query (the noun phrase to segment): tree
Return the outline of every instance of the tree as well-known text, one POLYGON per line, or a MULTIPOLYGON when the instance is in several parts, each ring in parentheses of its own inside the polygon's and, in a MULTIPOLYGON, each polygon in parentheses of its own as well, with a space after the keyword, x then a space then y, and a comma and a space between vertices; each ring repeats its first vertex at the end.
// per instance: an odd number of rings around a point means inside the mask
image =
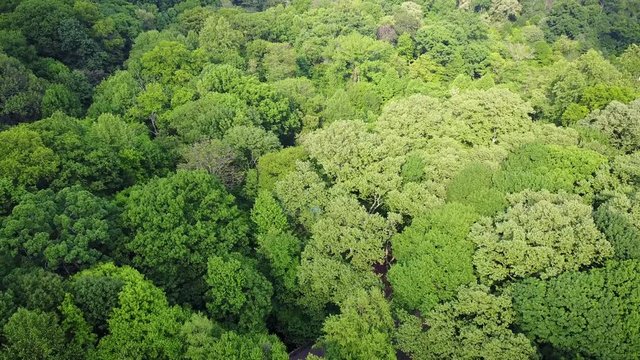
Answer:
POLYGON ((430 311, 440 302, 452 299, 461 285, 467 285, 476 281, 473 269, 473 243, 466 238, 470 228, 477 216, 469 207, 453 202, 412 220, 411 226, 392 238, 393 255, 397 262, 391 266, 388 275, 394 294, 394 303, 408 311, 418 310, 423 313, 430 311))
POLYGON ((205 317, 197 313, 192 315, 189 321, 185 322, 181 329, 181 335, 186 346, 185 358, 191 360, 203 360, 213 358, 260 360, 284 360, 289 358, 285 346, 275 335, 268 335, 260 333, 250 334, 239 334, 233 331, 224 331, 221 327, 205 317))
POLYGON ((58 30, 62 28, 65 21, 73 18, 73 9, 67 2, 60 0, 56 0, 45 3, 33 0, 29 1, 22 1, 11 14, 11 18, 14 28, 18 28, 36 48, 41 55, 55 58, 64 54, 63 45, 64 39, 60 37, 63 35, 58 30))
POLYGON ((128 109, 132 108, 135 104, 135 99, 142 89, 130 71, 116 71, 115 73, 97 85, 93 98, 93 101, 88 111, 88 116, 96 117, 103 113, 111 113, 115 115, 125 115, 128 109))
POLYGON ((62 321, 60 326, 65 335, 66 343, 65 351, 69 359, 78 359, 90 357, 93 352, 96 339, 96 335, 92 333, 90 325, 85 321, 83 312, 76 306, 73 303, 72 297, 67 293, 64 300, 58 309, 62 315, 62 321))
POLYGON ((640 203, 639 194, 634 192, 628 196, 624 194, 616 194, 596 210, 594 214, 594 219, 599 229, 603 232, 607 239, 612 245, 614 249, 615 257, 619 259, 636 259, 640 258, 640 231, 639 224, 637 220, 640 215, 640 203))
POLYGON ((232 92, 247 102, 251 116, 251 120, 255 125, 259 125, 266 130, 270 131, 283 138, 291 139, 293 134, 300 128, 300 122, 299 113, 292 99, 285 97, 282 93, 278 92, 276 88, 273 84, 260 82, 256 77, 245 77, 237 85, 232 92))
POLYGON ((298 146, 296 147, 288 147, 275 152, 265 154, 258 159, 256 166, 257 186, 259 190, 272 191, 279 179, 296 170, 296 164, 297 162, 305 159, 306 153, 303 147, 298 146))
POLYGON ((627 104, 637 98, 636 92, 632 88, 625 86, 611 85, 599 83, 595 85, 585 88, 580 101, 585 106, 592 111, 604 108, 606 106, 613 101, 621 102, 627 104))
POLYGON ((418 29, 414 37, 416 46, 416 51, 417 55, 423 55, 437 64, 441 66, 448 66, 453 62, 456 51, 460 44, 460 39, 457 38, 457 34, 452 24, 446 23, 443 21, 432 23, 424 26, 418 29))
POLYGON ((90 189, 99 192, 109 194, 150 178, 155 175, 165 175, 174 165, 176 156, 174 150, 167 146, 163 146, 160 140, 152 140, 146 127, 141 124, 126 122, 119 117, 108 114, 103 114, 88 126, 84 139, 87 145, 87 151, 80 163, 87 168, 84 183, 88 183, 90 189))
POLYGON ((324 211, 328 197, 327 185, 313 168, 310 162, 297 162, 295 171, 290 172, 275 183, 275 194, 280 201, 287 214, 308 230, 317 220, 324 211))
POLYGON ((581 201, 579 197, 564 193, 554 194, 545 190, 540 192, 526 191, 508 196, 509 207, 505 213, 496 215, 493 219, 483 217, 472 228, 469 237, 476 245, 477 249, 474 256, 474 264, 482 282, 488 284, 493 284, 505 281, 532 276, 544 279, 556 276, 565 271, 576 271, 584 266, 599 264, 613 255, 613 248, 596 227, 591 216, 592 208, 581 201))
POLYGON ((279 139, 275 134, 266 131, 261 128, 253 126, 241 126, 235 126, 227 130, 224 135, 223 141, 236 150, 240 156, 241 162, 246 169, 255 167, 257 162, 260 157, 266 154, 280 149, 281 145, 279 139))
POLYGON ((285 79, 293 77, 296 73, 297 69, 296 57, 296 53, 290 44, 273 43, 268 46, 267 51, 262 60, 262 66, 265 72, 265 79, 271 82, 285 79))
POLYGON ((35 359, 64 359, 65 346, 64 339, 65 334, 59 326, 59 321, 57 316, 53 313, 21 308, 12 315, 8 322, 4 325, 3 330, 4 336, 6 340, 6 346, 0 354, 3 358, 20 360, 35 359))
POLYGON ((324 334, 320 341, 326 351, 326 357, 334 359, 396 359, 395 351, 391 343, 391 335, 394 325, 389 305, 381 292, 377 289, 367 291, 360 289, 345 299, 340 305, 340 314, 329 316, 325 321, 323 328, 324 334))
POLYGON ((341 121, 333 123, 328 127, 308 135, 304 140, 304 144, 311 158, 315 158, 327 174, 336 182, 336 186, 348 191, 356 192, 359 198, 370 202, 370 207, 372 211, 382 205, 385 195, 390 191, 399 188, 401 183, 400 170, 402 163, 401 154, 402 148, 391 139, 384 139, 379 134, 368 131, 367 126, 364 122, 354 121, 341 121))
POLYGON ((100 273, 94 270, 87 270, 74 275, 69 281, 69 290, 72 295, 73 302, 82 312, 83 316, 96 334, 103 336, 108 333, 108 325, 107 321, 111 316, 114 310, 119 304, 119 294, 125 284, 125 279, 110 274, 100 273))
POLYGON ((200 96, 205 96, 207 93, 212 92, 225 93, 234 91, 240 84, 244 75, 242 71, 228 64, 208 64, 203 70, 197 80, 196 87, 200 96))
POLYGON ((12 306, 13 310, 20 308, 50 312, 55 311, 63 300, 64 296, 63 278, 56 274, 49 272, 37 267, 27 267, 23 268, 16 268, 3 278, 2 284, 7 294, 11 294, 13 303, 12 306))
POLYGON ((585 119, 582 124, 600 131, 607 135, 614 146, 624 152, 628 153, 640 149, 640 101, 636 100, 627 105, 616 101, 611 102, 604 110, 594 112, 585 119))
POLYGON ((395 334, 399 349, 417 359, 440 359, 447 358, 464 359, 487 358, 529 359, 536 357, 536 349, 523 334, 515 334, 509 329, 516 320, 510 297, 503 295, 496 296, 489 293, 488 288, 480 286, 462 287, 458 292, 456 299, 438 306, 433 310, 422 317, 401 313, 400 325, 395 334))
POLYGON ((528 336, 540 343, 550 344, 558 355, 567 352, 573 356, 615 359, 624 359, 640 350, 640 342, 636 334, 640 331, 638 322, 637 289, 640 283, 639 271, 640 263, 634 259, 625 261, 610 261, 604 268, 594 269, 587 272, 567 272, 555 278, 547 280, 527 279, 516 285, 513 292, 514 306, 517 312, 517 324, 528 336))
POLYGON ((406 143, 414 148, 422 148, 428 140, 443 135, 443 127, 444 123, 442 102, 438 99, 420 94, 416 94, 405 98, 390 101, 383 109, 381 114, 376 123, 376 127, 379 133, 387 137, 389 133, 396 134, 398 138, 394 140, 406 143))
POLYGON ((304 302, 310 304, 311 308, 332 302, 339 303, 351 292, 359 288, 366 288, 380 284, 372 269, 374 264, 382 264, 386 255, 385 247, 393 231, 392 222, 377 214, 370 214, 360 205, 355 197, 347 195, 340 195, 327 202, 325 212, 311 228, 312 237, 302 252, 302 262, 298 269, 299 290, 304 294, 304 302))
POLYGON ((42 99, 42 108, 41 112, 43 116, 50 116, 57 111, 60 111, 71 116, 82 116, 83 110, 79 98, 67 87, 61 84, 55 84, 47 88, 42 99))
POLYGON ((242 250, 246 243, 247 223, 244 217, 234 204, 234 197, 228 194, 220 182, 204 171, 179 171, 165 178, 155 179, 145 184, 135 186, 121 198, 123 206, 123 222, 132 235, 126 246, 135 255, 133 262, 138 266, 155 282, 164 288, 172 298, 184 301, 198 301, 205 290, 203 277, 207 270, 207 261, 210 256, 223 255, 234 249, 242 250))
POLYGON ((217 178, 224 184, 227 189, 232 190, 238 187, 243 181, 245 177, 245 172, 240 163, 238 152, 227 143, 218 139, 213 139, 192 144, 182 152, 184 163, 178 165, 179 168, 190 170, 204 170, 217 178))
POLYGON ((618 62, 623 71, 628 74, 630 78, 640 78, 640 61, 638 55, 640 55, 640 46, 636 44, 632 44, 618 57, 618 62))
POLYGON ((109 276, 121 280, 124 284, 118 294, 118 307, 113 309, 108 320, 109 334, 102 338, 98 345, 95 358, 100 359, 127 358, 150 359, 174 359, 180 356, 182 352, 182 343, 179 337, 180 326, 186 317, 184 311, 177 307, 170 307, 163 291, 155 286, 134 269, 129 267, 118 268, 111 263, 107 263, 86 271, 85 275, 109 276))
POLYGON ((508 20, 514 21, 519 14, 522 8, 521 4, 516 0, 492 0, 489 9, 489 14, 493 20, 499 21, 508 20))
POLYGON ((543 24, 547 38, 553 40, 559 36, 564 35, 572 39, 578 38, 581 34, 591 34, 587 27, 588 27, 588 12, 587 8, 582 6, 576 1, 562 1, 555 5, 550 12, 548 18, 543 24))
POLYGON ((117 191, 155 175, 163 175, 174 163, 176 155, 171 147, 161 145, 162 139, 151 140, 148 129, 142 124, 126 122, 119 117, 109 114, 101 114, 96 121, 84 121, 72 118, 57 112, 51 117, 29 125, 29 129, 37 131, 45 145, 58 154, 59 164, 55 179, 49 184, 52 188, 58 190, 75 185, 81 185, 87 189, 97 193, 110 195, 117 191))
POLYGON ((269 262, 272 275, 280 282, 276 285, 282 285, 287 291, 293 291, 296 286, 296 280, 297 269, 301 248, 301 242, 292 232, 284 211, 278 202, 270 192, 266 191, 261 191, 256 199, 251 213, 251 217, 256 227, 256 241, 258 246, 257 252, 266 258, 269 262))
POLYGON ((205 22, 199 34, 199 39, 200 49, 205 52, 212 62, 217 63, 225 63, 235 65, 240 68, 243 64, 244 60, 239 53, 240 47, 244 42, 244 37, 241 31, 232 28, 228 20, 223 16, 214 15, 208 18, 205 22))
POLYGON ((248 118, 248 113, 247 105, 238 96, 231 94, 211 93, 198 100, 193 101, 177 107, 161 118, 159 124, 161 128, 175 131, 183 142, 192 143, 210 138, 220 138, 224 135, 226 131, 235 126, 251 124, 251 119, 248 118))
POLYGON ((40 80, 19 61, 0 52, 0 123, 5 124, 14 124, 23 121, 28 121, 37 118, 40 114, 41 102, 44 91, 44 87, 40 80))
POLYGON ((50 190, 43 190, 37 193, 25 195, 22 200, 5 220, 0 235, 1 248, 5 252, 18 257, 28 263, 33 263, 51 270, 67 274, 90 266, 108 257, 111 252, 117 249, 119 242, 119 231, 114 221, 115 214, 113 206, 107 201, 97 197, 77 186, 64 189, 57 193, 50 190))
POLYGON ((148 83, 155 82, 171 86, 182 85, 191 80, 201 69, 201 67, 196 60, 191 52, 187 49, 185 45, 176 41, 160 41, 152 50, 144 53, 140 59, 141 73, 142 78, 148 83))
POLYGON ((393 27, 399 35, 406 33, 413 35, 422 25, 423 11, 420 5, 412 1, 402 2, 395 12, 393 22, 394 22, 393 27))
POLYGON ((37 132, 30 130, 24 126, 18 126, 5 131, 0 132, 0 152, 4 154, 0 162, 0 174, 17 185, 29 187, 43 186, 54 177, 58 164, 58 158, 51 149, 43 145, 42 139, 37 132))
POLYGON ((236 327, 244 331, 260 332, 266 328, 266 318, 271 310, 271 298, 273 294, 272 284, 256 269, 256 263, 248 258, 234 253, 225 258, 217 256, 208 258, 208 268, 205 280, 209 288, 207 292, 207 308, 210 314, 218 319, 223 321, 232 327, 236 327))
POLYGON ((522 147, 509 155, 502 164, 502 168, 494 175, 493 181, 497 189, 509 193, 515 193, 526 189, 556 191, 560 190, 582 194, 591 194, 595 191, 593 182, 598 170, 606 164, 607 160, 603 155, 591 150, 574 147, 568 147, 553 145, 530 144, 522 147))
POLYGON ((446 131, 450 131, 454 137, 464 143, 471 145, 480 145, 499 144, 507 140, 506 135, 514 133, 525 132, 532 127, 529 114, 534 111, 529 104, 524 101, 517 95, 505 89, 493 88, 485 91, 474 90, 452 97, 449 101, 449 126, 446 131))
POLYGON ((504 209, 506 201, 503 193, 495 188, 493 184, 493 177, 494 171, 486 165, 482 164, 472 164, 462 169, 452 180, 447 187, 447 202, 456 202, 467 205, 471 205, 478 214, 485 216, 490 216, 504 209))

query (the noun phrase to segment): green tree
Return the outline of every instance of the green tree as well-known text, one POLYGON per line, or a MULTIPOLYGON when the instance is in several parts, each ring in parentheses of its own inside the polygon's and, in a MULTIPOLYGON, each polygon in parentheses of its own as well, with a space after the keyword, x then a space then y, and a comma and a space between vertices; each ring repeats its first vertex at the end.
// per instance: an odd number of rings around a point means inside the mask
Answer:
POLYGON ((271 298, 273 294, 272 284, 257 270, 255 261, 237 254, 232 254, 225 258, 217 256, 208 258, 208 268, 205 280, 209 288, 207 292, 207 308, 212 316, 223 321, 232 327, 237 327, 244 331, 260 332, 266 328, 265 321, 271 310, 271 298))
POLYGON ((453 202, 412 220, 411 226, 392 238, 393 257, 398 261, 392 265, 388 274, 389 281, 393 287, 394 303, 409 311, 418 310, 425 314, 434 308, 439 302, 451 300, 455 295, 459 286, 476 282, 473 267, 473 258, 474 244, 466 238, 470 228, 477 216, 469 207, 453 202))
POLYGON ((457 298, 445 304, 440 305, 422 317, 401 313, 399 326, 396 333, 396 339, 399 349, 417 359, 439 359, 448 358, 463 359, 490 358, 527 359, 536 358, 536 349, 523 334, 514 334, 510 328, 515 323, 516 315, 509 296, 503 295, 496 296, 489 293, 487 287, 475 286, 458 290, 457 298))
POLYGON ((607 239, 613 246, 616 258, 621 259, 636 259, 640 258, 640 228, 638 228, 640 216, 640 201, 638 193, 634 193, 628 195, 622 194, 616 194, 606 202, 599 207, 594 213, 594 218, 595 222, 599 228, 605 235, 607 239))
POLYGON ((74 305, 78 307, 82 312, 83 316, 92 327, 93 331, 98 335, 103 336, 108 333, 108 326, 107 321, 111 316, 114 310, 119 304, 119 299, 118 295, 125 284, 124 279, 104 273, 98 273, 91 270, 81 272, 70 278, 68 288, 73 297, 74 305))
POLYGON ((58 166, 58 159, 55 153, 49 148, 44 145, 41 138, 38 133, 23 126, 18 126, 5 131, 0 132, 0 152, 4 155, 0 161, 0 174, 17 185, 32 187, 44 185, 51 180, 54 176, 58 166))
POLYGON ((41 114, 46 117, 50 116, 57 111, 60 111, 71 116, 81 116, 83 112, 82 106, 78 97, 67 87, 61 84, 55 84, 47 88, 42 99, 42 107, 41 114))
POLYGON ((244 217, 234 204, 234 197, 227 192, 219 181, 204 171, 180 171, 165 178, 155 179, 145 184, 136 186, 122 196, 124 223, 132 235, 126 246, 135 255, 133 262, 138 266, 155 282, 164 288, 173 299, 198 302, 205 290, 203 277, 207 270, 207 261, 210 256, 223 255, 234 249, 243 249, 247 242, 246 236, 248 225, 244 217))
POLYGON ((21 308, 13 314, 7 323, 3 326, 3 333, 6 340, 6 345, 0 354, 3 358, 20 360, 35 359, 65 359, 65 335, 62 329, 59 325, 58 317, 53 313, 36 310, 29 310, 21 308))
POLYGON ((83 139, 87 145, 87 151, 80 163, 86 167, 84 183, 88 183, 88 187, 92 190, 109 194, 147 179, 155 175, 164 175, 174 166, 175 156, 174 151, 168 146, 163 146, 160 140, 152 140, 147 128, 141 124, 126 122, 119 117, 108 114, 101 114, 97 120, 89 125, 83 139))
POLYGON ((291 291, 295 289, 296 285, 295 281, 301 248, 301 242, 292 232, 286 216, 281 206, 272 194, 267 191, 261 191, 256 199, 251 213, 251 217, 256 227, 256 240, 258 247, 257 252, 268 260, 272 275, 281 282, 285 289, 291 291))
POLYGON ((41 103, 44 92, 44 87, 40 80, 19 61, 0 52, 0 123, 5 124, 14 124, 18 122, 32 120, 36 118, 40 115, 41 103))
POLYGON ((129 267, 118 268, 111 263, 107 263, 86 271, 86 274, 113 277, 125 282, 118 294, 118 307, 114 308, 108 320, 109 334, 101 339, 98 345, 95 358, 100 359, 128 358, 145 359, 174 359, 182 355, 182 344, 179 334, 181 324, 186 318, 184 311, 177 307, 170 307, 163 291, 155 286, 135 270, 129 267))
POLYGON ((128 109, 132 108, 135 104, 135 99, 142 89, 130 71, 118 71, 97 85, 93 98, 92 103, 88 111, 89 116, 96 117, 103 113, 111 113, 117 115, 125 115, 128 109))
POLYGON ((239 67, 244 63, 244 59, 239 54, 240 47, 244 42, 244 37, 242 32, 232 28, 228 20, 223 16, 218 16, 214 15, 206 20, 199 34, 199 39, 200 49, 205 52, 211 61, 215 63, 224 63, 236 65, 240 65, 239 67))
POLYGON ((498 88, 493 88, 485 91, 475 90, 454 96, 449 101, 449 126, 446 131, 450 131, 454 137, 464 143, 471 145, 479 145, 500 144, 507 139, 506 135, 526 131, 531 128, 531 120, 529 114, 533 112, 531 106, 517 95, 507 90, 498 88))
POLYGON ((159 123, 160 127, 176 132, 182 141, 187 143, 191 143, 211 138, 221 138, 227 130, 235 126, 252 124, 247 115, 247 105, 238 96, 231 94, 211 93, 198 100, 193 101, 177 107, 162 117, 159 123))
POLYGON ((495 188, 493 184, 493 177, 494 171, 486 165, 482 164, 472 164, 462 169, 452 180, 447 187, 447 201, 459 203, 472 206, 477 213, 484 216, 490 216, 504 209, 506 202, 503 193, 495 188))
POLYGON ((144 53, 140 59, 141 73, 142 78, 148 83, 157 82, 166 85, 174 86, 184 84, 189 81, 201 70, 201 66, 184 44, 174 41, 160 41, 152 50, 144 53))
POLYGON ((472 228, 469 237, 476 245, 477 249, 474 256, 474 264, 482 282, 489 284, 532 276, 544 279, 555 276, 566 271, 575 271, 585 266, 599 263, 613 255, 613 248, 596 227, 591 216, 592 208, 576 196, 564 193, 554 194, 545 190, 540 192, 525 191, 508 196, 509 207, 505 213, 499 214, 492 218, 482 218, 472 228))
POLYGON ((423 13, 422 8, 419 4, 411 1, 407 1, 402 3, 396 10, 393 16, 393 26, 397 33, 401 35, 405 33, 412 35, 422 26, 423 13))
POLYGON ((640 122, 637 120, 640 119, 640 101, 636 100, 627 105, 616 101, 611 102, 607 107, 600 111, 595 111, 583 121, 583 125, 599 130, 609 137, 612 145, 626 153, 634 151, 640 148, 640 122))
POLYGON ((549 280, 527 279, 516 285, 513 292, 514 306, 517 312, 517 324, 528 336, 538 342, 552 345, 557 353, 567 352, 577 357, 588 357, 614 359, 625 359, 640 351, 640 341, 636 335, 640 330, 638 320, 640 314, 637 307, 640 263, 634 259, 625 261, 610 261, 604 268, 594 269, 587 272, 569 272, 549 280))
POLYGON ((50 190, 43 190, 34 194, 27 194, 4 221, 0 237, 2 251, 20 257, 23 261, 33 263, 51 270, 67 274, 92 265, 106 258, 119 244, 119 232, 114 220, 115 214, 113 206, 107 201, 97 197, 79 187, 70 187, 55 193, 50 190))
POLYGON ((181 335, 186 346, 185 358, 191 360, 204 360, 213 358, 228 359, 269 360, 284 360, 289 358, 285 346, 275 335, 268 335, 260 333, 250 334, 239 334, 233 331, 224 331, 219 325, 199 314, 193 314, 189 320, 181 327, 181 335))
POLYGON ((385 139, 378 134, 369 131, 365 123, 357 121, 340 121, 333 123, 328 127, 308 135, 304 140, 304 144, 311 158, 316 159, 323 169, 336 183, 337 187, 357 193, 359 198, 369 201, 371 210, 375 210, 384 203, 384 198, 389 191, 399 188, 402 180, 400 174, 401 167, 403 162, 400 156, 402 148, 391 139, 385 139))
POLYGON ((283 176, 276 182, 274 190, 277 198, 280 200, 287 214, 308 230, 317 220, 324 211, 328 198, 328 192, 327 185, 314 169, 311 163, 307 162, 297 162, 294 170, 283 176))
POLYGON ((66 341, 65 352, 69 359, 76 359, 89 358, 93 352, 96 339, 96 335, 92 333, 90 325, 86 321, 82 312, 78 307, 74 305, 71 295, 66 294, 64 300, 58 309, 62 315, 62 320, 60 326, 65 335, 66 341))
POLYGON ((236 189, 243 181, 245 177, 245 172, 239 160, 240 155, 230 144, 218 139, 213 139, 195 143, 184 150, 182 154, 184 162, 178 165, 179 168, 190 170, 204 170, 217 178, 230 190, 236 189))
POLYGON ((389 305, 381 292, 376 289, 369 291, 359 289, 340 303, 340 314, 329 316, 325 321, 323 328, 324 334, 320 341, 326 351, 326 357, 334 359, 396 359, 395 351, 391 343, 391 335, 394 325, 389 305))
POLYGON ((16 268, 3 278, 2 284, 7 293, 12 295, 13 302, 12 307, 14 309, 20 307, 32 310, 37 310, 51 312, 55 311, 63 300, 64 296, 63 278, 56 274, 49 272, 37 267, 27 267, 23 268, 16 268))
POLYGON ((581 103, 591 110, 597 110, 603 108, 613 101, 621 102, 626 104, 637 98, 637 94, 631 87, 604 84, 600 83, 586 88, 583 93, 581 99, 581 103))
POLYGON ((554 192, 560 190, 582 194, 590 194, 594 192, 594 178, 599 170, 608 161, 604 156, 592 150, 554 145, 530 144, 522 147, 509 155, 502 164, 502 168, 494 175, 493 180, 496 188, 508 193, 514 193, 528 189, 535 190, 546 190, 554 192))
POLYGON ((285 79, 293 77, 296 73, 297 70, 296 55, 295 51, 290 44, 284 43, 273 43, 268 46, 267 51, 262 60, 262 66, 265 71, 265 79, 271 82, 285 79))
POLYGON ((258 189, 269 191, 273 190, 277 181, 284 176, 296 170, 296 165, 297 161, 305 160, 306 153, 303 147, 298 146, 296 147, 288 147, 278 151, 265 154, 258 159, 256 166, 257 185, 258 189))
POLYGON ((241 126, 235 126, 227 130, 224 135, 223 141, 236 150, 240 156, 241 161, 245 169, 251 168, 255 167, 257 162, 260 157, 266 154, 281 149, 280 141, 276 135, 261 128, 253 126, 241 126))
POLYGON ((348 296, 348 294, 356 289, 379 285, 378 277, 373 274, 372 267, 375 263, 382 264, 386 255, 385 248, 393 231, 391 222, 377 214, 370 214, 360 205, 355 197, 341 194, 327 203, 325 212, 311 228, 312 236, 302 252, 302 261, 298 271, 299 290, 305 295, 303 301, 312 308, 331 303, 338 303, 348 296))

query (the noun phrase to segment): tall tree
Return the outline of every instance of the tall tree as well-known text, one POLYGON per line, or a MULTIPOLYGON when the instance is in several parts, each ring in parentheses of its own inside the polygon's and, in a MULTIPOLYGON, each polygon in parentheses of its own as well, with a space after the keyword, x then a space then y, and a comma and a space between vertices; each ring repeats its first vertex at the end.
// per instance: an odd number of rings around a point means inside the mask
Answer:
POLYGON ((227 192, 219 181, 204 171, 180 171, 166 178, 155 179, 146 184, 136 186, 122 196, 121 200, 124 206, 123 219, 131 237, 126 246, 135 256, 133 260, 150 278, 165 289, 172 298, 181 301, 198 303, 206 290, 203 278, 207 270, 207 261, 210 256, 223 255, 234 249, 243 249, 247 244, 246 236, 248 225, 246 219, 234 203, 234 197, 227 192))

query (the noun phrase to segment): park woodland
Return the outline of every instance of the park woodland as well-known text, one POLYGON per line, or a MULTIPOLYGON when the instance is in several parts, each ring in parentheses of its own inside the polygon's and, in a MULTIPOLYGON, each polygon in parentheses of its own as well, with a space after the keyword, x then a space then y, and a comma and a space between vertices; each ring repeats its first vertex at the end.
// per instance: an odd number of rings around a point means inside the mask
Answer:
POLYGON ((640 360, 640 0, 0 0, 0 360, 640 360))

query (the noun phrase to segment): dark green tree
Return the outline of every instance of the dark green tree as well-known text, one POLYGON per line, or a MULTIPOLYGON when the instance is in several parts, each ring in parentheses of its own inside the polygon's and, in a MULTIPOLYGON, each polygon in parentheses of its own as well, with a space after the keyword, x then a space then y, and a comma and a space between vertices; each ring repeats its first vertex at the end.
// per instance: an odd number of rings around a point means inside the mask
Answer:
POLYGON ((180 171, 165 178, 155 179, 145 184, 136 186, 122 195, 121 200, 124 208, 123 219, 131 237, 126 246, 135 256, 133 261, 151 279, 164 288, 172 298, 181 301, 198 303, 206 290, 203 277, 207 271, 207 262, 210 256, 223 255, 234 249, 242 250, 247 244, 246 234, 248 229, 247 220, 234 204, 234 197, 227 192, 219 181, 204 171, 180 171))

